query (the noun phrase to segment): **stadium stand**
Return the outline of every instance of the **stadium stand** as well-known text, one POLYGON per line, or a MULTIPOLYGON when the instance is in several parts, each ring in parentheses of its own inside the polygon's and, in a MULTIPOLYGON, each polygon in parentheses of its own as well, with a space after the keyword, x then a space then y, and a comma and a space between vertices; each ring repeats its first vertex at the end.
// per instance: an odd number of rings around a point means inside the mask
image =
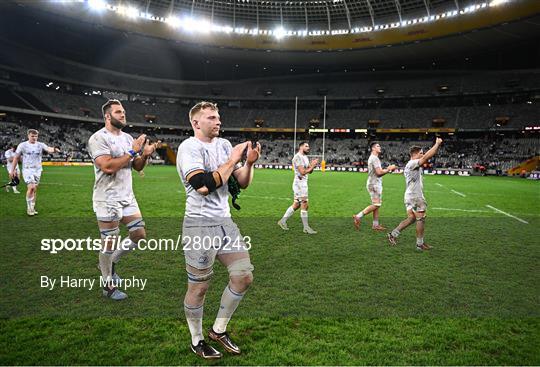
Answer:
MULTIPOLYGON (((365 167, 367 137, 383 140, 383 161, 402 165, 408 158, 407 149, 412 143, 427 147, 431 142, 418 135, 375 135, 375 129, 402 129, 431 128, 438 119, 441 127, 457 129, 456 135, 448 139, 433 163, 438 167, 473 168, 477 165, 505 170, 539 153, 538 139, 520 136, 522 127, 538 125, 537 95, 540 88, 540 70, 470 71, 397 71, 306 75, 232 81, 209 81, 201 82, 154 78, 103 69, 60 58, 7 40, 2 40, 4 47, 0 49, 0 105, 38 114, 34 118, 26 115, 9 116, 2 125, 0 140, 2 147, 24 140, 27 127, 40 128, 42 142, 58 144, 69 159, 88 160, 86 142, 89 136, 101 126, 101 105, 109 98, 121 99, 127 112, 130 133, 137 135, 143 132, 167 142, 174 151, 190 133, 188 110, 195 101, 203 99, 216 101, 220 108, 224 133, 234 144, 243 138, 240 128, 254 128, 257 121, 264 128, 293 128, 295 119, 295 97, 299 97, 297 115, 298 129, 319 128, 356 129, 369 129, 368 135, 338 137, 326 135, 325 158, 329 165, 365 167), (62 114, 84 122, 55 120, 54 114, 62 114), (326 117, 323 111, 323 96, 327 96, 326 117), (40 116, 41 112, 54 113, 47 118, 40 116), (44 62, 27 62, 38 57, 44 62), (85 75, 84 82, 80 81, 80 75, 85 75), (507 132, 503 137, 496 132, 507 132), (369 120, 378 122, 369 126, 369 120)), ((257 134, 264 149, 262 164, 288 164, 294 150, 292 134, 257 134)), ((322 141, 319 135, 307 135, 314 155, 322 155, 322 141)))
MULTIPOLYGON (((400 128, 431 127, 433 119, 440 118, 445 120, 444 127, 485 129, 495 126, 497 117, 509 117, 507 127, 520 127, 533 123, 539 118, 537 108, 534 104, 522 103, 516 104, 445 107, 423 107, 391 108, 392 100, 375 104, 375 108, 356 108, 354 102, 345 102, 345 107, 328 107, 325 125, 329 128, 367 128, 369 120, 379 120, 379 128, 400 128)), ((3 99, 8 106, 60 113, 76 116, 101 117, 100 107, 106 99, 101 96, 84 96, 62 91, 29 87, 18 87, 19 91, 15 91, 11 88, 0 88, 3 99), (24 95, 22 99, 15 94, 24 95)), ((253 127, 256 120, 263 121, 265 127, 292 127, 294 123, 294 100, 276 104, 275 102, 242 102, 238 105, 247 107, 233 107, 227 102, 219 103, 222 118, 228 127, 253 127), (251 106, 262 106, 255 109, 251 106), (278 106, 290 105, 286 108, 278 106)), ((172 126, 189 126, 187 119, 189 105, 158 102, 153 99, 134 102, 123 101, 127 111, 129 122, 146 123, 151 117, 152 122, 172 126)), ((321 127, 323 122, 322 102, 300 103, 298 113, 298 127, 307 127, 312 120, 318 120, 321 127)))
MULTIPOLYGON (((493 169, 506 170, 533 156, 540 155, 540 147, 538 138, 500 137, 496 139, 486 136, 482 138, 453 138, 446 140, 439 154, 433 161, 434 166, 440 168, 474 168, 477 164, 493 169)), ((29 127, 40 129, 40 141, 60 147, 63 153, 52 155, 53 158, 65 158, 89 161, 86 143, 91 134, 100 128, 102 124, 92 123, 39 121, 41 120, 21 120, 10 122, 3 122, 0 132, 0 143, 4 151, 9 144, 18 143, 26 139, 26 131, 29 127)), ((328 165, 366 167, 368 138, 341 138, 327 137, 325 143, 325 158, 328 165)), ((260 164, 289 164, 295 148, 291 136, 271 136, 267 134, 259 139, 264 151, 260 164)), ((397 164, 402 166, 408 161, 408 149, 412 144, 428 148, 432 144, 432 140, 405 138, 396 139, 388 136, 381 143, 383 147, 382 161, 386 164, 397 164)), ((125 129, 135 136, 142 133, 159 138, 175 151, 180 143, 192 134, 187 131, 178 130, 163 132, 152 127, 142 128, 125 129)), ((322 156, 322 138, 312 136, 309 140, 312 147, 311 154, 315 156, 322 156)), ((234 145, 245 138, 240 134, 224 134, 234 145)))

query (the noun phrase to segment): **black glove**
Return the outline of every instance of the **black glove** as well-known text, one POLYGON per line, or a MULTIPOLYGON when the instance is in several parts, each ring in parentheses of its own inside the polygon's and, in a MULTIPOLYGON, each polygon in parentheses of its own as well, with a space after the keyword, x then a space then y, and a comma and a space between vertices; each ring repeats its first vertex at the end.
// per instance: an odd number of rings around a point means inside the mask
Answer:
POLYGON ((236 179, 232 174, 229 178, 228 183, 228 189, 230 194, 232 198, 232 203, 233 207, 237 210, 240 210, 241 208, 237 203, 236 205, 236 201, 241 192, 240 187, 237 180, 236 179))

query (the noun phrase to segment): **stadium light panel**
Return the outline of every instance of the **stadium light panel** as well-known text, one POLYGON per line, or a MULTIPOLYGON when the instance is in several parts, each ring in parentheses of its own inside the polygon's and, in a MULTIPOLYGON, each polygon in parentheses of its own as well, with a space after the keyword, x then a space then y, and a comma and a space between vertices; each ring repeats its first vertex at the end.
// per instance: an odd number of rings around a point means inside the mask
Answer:
POLYGON ((93 10, 97 11, 101 11, 107 8, 108 4, 103 0, 88 0, 88 6, 93 10))
POLYGON ((193 21, 193 29, 201 33, 208 33, 212 30, 212 26, 210 22, 206 20, 202 20, 197 23, 199 24, 195 24, 195 21, 193 21))
POLYGON ((126 16, 133 19, 137 18, 139 15, 139 11, 137 8, 130 6, 125 11, 126 16))
POLYGON ((489 5, 490 6, 499 6, 508 2, 510 0, 492 0, 489 5))
POLYGON ((190 32, 195 30, 198 31, 198 25, 196 21, 190 17, 184 17, 181 21, 180 26, 181 24, 182 29, 187 32, 190 32))
POLYGON ((180 18, 173 16, 170 17, 166 18, 166 23, 170 25, 170 26, 174 28, 178 28, 181 24, 180 18))
POLYGON ((138 14, 139 14, 138 9, 132 6, 127 7, 125 6, 118 6, 117 8, 117 12, 121 15, 126 16, 133 19, 137 18, 138 14))
POLYGON ((273 35, 278 39, 282 39, 286 34, 286 32, 283 27, 279 27, 275 29, 274 28, 273 35))

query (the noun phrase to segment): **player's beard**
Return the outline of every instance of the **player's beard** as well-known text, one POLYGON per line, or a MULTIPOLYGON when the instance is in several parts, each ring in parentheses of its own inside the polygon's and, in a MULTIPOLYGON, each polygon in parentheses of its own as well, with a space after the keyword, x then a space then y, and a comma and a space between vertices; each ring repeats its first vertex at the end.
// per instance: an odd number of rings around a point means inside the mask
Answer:
POLYGON ((209 137, 213 138, 218 137, 220 133, 220 129, 215 129, 213 128, 210 132, 210 133, 209 137))
POLYGON ((116 119, 112 116, 111 117, 111 125, 120 130, 122 130, 126 125, 126 123, 122 123, 120 120, 116 119))

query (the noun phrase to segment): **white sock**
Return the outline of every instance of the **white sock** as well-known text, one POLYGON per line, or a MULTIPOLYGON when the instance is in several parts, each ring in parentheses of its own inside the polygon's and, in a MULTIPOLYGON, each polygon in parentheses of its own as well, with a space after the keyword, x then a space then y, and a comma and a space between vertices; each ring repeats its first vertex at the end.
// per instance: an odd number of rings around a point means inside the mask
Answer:
POLYGON ((28 197, 27 195, 26 199, 27 205, 27 209, 32 210, 33 210, 34 205, 33 203, 33 199, 35 198, 31 197, 28 197))
POLYGON ((400 231, 396 228, 397 229, 392 230, 391 235, 394 237, 398 237, 400 235, 400 231))
POLYGON ((126 249, 122 248, 124 244, 122 242, 120 246, 119 247, 121 248, 117 248, 112 255, 112 262, 114 263, 118 263, 118 262, 122 256, 123 256, 129 252, 137 248, 137 244, 131 240, 130 241, 130 242, 126 249))
POLYGON ((228 284, 224 290, 222 296, 219 310, 215 321, 213 326, 213 330, 217 333, 221 333, 225 332, 228 324, 233 314, 237 308, 245 293, 239 293, 232 290, 228 284))
POLYGON ((417 237, 416 242, 417 246, 419 246, 423 245, 424 241, 423 237, 417 237))
POLYGON ((363 211, 362 211, 360 212, 355 216, 359 219, 362 218, 364 215, 363 211))
POLYGON ((111 279, 112 275, 112 257, 113 251, 106 251, 104 252, 100 251, 99 254, 99 263, 102 274, 102 279, 103 277, 104 282, 108 282, 111 279))
POLYGON ((282 219, 283 222, 286 222, 288 218, 289 218, 294 214, 294 210, 292 206, 290 206, 286 211, 283 216, 282 219))
POLYGON ((379 223, 378 219, 374 219, 373 221, 373 225, 374 227, 379 225, 379 223))
POLYGON ((184 310, 186 318, 191 335, 192 345, 195 346, 200 342, 198 341, 204 340, 202 328, 203 311, 204 305, 196 306, 192 306, 184 304, 184 310))
POLYGON ((301 218, 304 228, 309 228, 308 219, 308 211, 306 210, 301 210, 300 213, 301 218))

